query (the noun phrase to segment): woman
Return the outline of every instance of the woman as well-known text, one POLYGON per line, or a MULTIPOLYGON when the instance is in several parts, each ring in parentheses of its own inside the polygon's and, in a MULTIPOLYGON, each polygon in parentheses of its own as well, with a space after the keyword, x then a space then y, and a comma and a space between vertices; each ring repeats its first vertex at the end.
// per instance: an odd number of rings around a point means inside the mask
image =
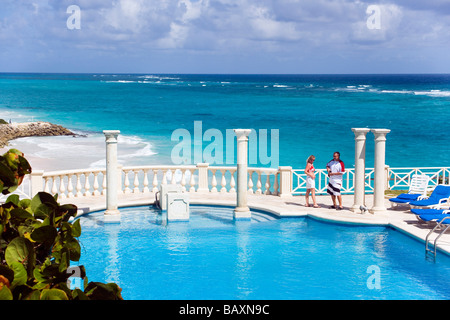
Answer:
POLYGON ((315 209, 319 207, 316 202, 315 191, 315 172, 314 174, 315 169, 313 165, 314 160, 315 162, 315 157, 316 156, 312 155, 308 157, 306 166, 305 170, 306 176, 307 174, 306 181, 306 194, 305 198, 306 202, 306 207, 309 207, 309 195, 311 192, 311 197, 313 201, 313 205, 315 209))

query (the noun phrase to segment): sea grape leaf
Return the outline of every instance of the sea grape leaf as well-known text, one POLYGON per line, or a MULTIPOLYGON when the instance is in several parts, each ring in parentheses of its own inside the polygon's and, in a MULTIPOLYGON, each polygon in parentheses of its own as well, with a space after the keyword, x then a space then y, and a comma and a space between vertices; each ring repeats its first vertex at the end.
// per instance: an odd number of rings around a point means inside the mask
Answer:
POLYGON ((16 237, 9 243, 6 249, 5 254, 5 259, 8 264, 11 268, 15 261, 25 265, 26 263, 28 274, 31 274, 34 268, 35 260, 35 255, 34 248, 31 242, 27 239, 20 237, 16 237))
POLYGON ((6 203, 10 203, 8 202, 14 203, 14 205, 18 206, 20 201, 20 199, 19 195, 13 194, 7 197, 9 198, 6 199, 6 203))
POLYGON ((45 225, 38 228, 37 228, 32 232, 31 237, 34 241, 38 242, 43 243, 46 245, 51 245, 54 241, 58 234, 56 228, 50 225, 45 225))
POLYGON ((13 300, 13 296, 11 291, 8 287, 4 286, 0 288, 0 300, 13 300))
POLYGON ((14 262, 11 264, 11 268, 14 272, 14 279, 11 285, 12 289, 18 286, 26 284, 27 280, 27 272, 24 266, 19 262, 14 262))
POLYGON ((81 233, 81 228, 80 221, 78 218, 72 225, 72 233, 73 237, 80 237, 81 233))
POLYGON ((23 219, 32 219, 33 217, 34 216, 27 211, 23 209, 19 208, 14 208, 16 209, 11 210, 11 216, 12 218, 23 219))
POLYGON ((68 298, 66 294, 63 290, 52 288, 54 289, 46 289, 42 290, 41 297, 40 295, 40 300, 68 300, 68 298))

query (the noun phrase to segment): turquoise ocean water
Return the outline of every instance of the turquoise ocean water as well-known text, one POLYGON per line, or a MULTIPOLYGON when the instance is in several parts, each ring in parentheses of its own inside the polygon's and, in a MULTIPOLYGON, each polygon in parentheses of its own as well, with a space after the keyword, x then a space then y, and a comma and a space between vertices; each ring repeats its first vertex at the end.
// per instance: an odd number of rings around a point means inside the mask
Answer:
MULTIPOLYGON (((53 122, 100 138, 102 129, 119 129, 124 137, 133 138, 140 148, 127 158, 128 164, 171 164, 171 152, 178 141, 171 141, 171 135, 177 129, 185 129, 194 134, 194 121, 201 121, 203 133, 209 129, 218 129, 225 135, 227 129, 240 128, 267 129, 270 141, 271 129, 279 130, 279 165, 289 165, 295 168, 303 168, 307 157, 311 154, 317 155, 316 168, 324 167, 334 151, 339 151, 347 167, 352 167, 354 162, 354 137, 351 127, 387 128, 393 131, 388 135, 386 161, 391 167, 450 166, 450 161, 447 153, 450 143, 450 133, 448 123, 450 116, 450 75, 168 75, 146 74, 0 74, 0 118, 16 121, 37 120, 53 122)), ((369 133, 367 147, 367 166, 373 166, 373 135, 369 133)), ((54 138, 47 151, 56 152, 68 141, 54 138)), ((74 149, 81 139, 73 139, 74 149)), ((82 147, 77 149, 78 154, 84 152, 82 147)), ((204 148, 211 142, 204 141, 204 148)))

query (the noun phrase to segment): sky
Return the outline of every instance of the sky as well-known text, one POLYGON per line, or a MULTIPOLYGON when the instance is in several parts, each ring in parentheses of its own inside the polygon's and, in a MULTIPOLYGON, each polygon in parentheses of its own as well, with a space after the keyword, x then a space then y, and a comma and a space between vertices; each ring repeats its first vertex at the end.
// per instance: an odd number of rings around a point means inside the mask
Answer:
POLYGON ((450 73, 450 0, 238 0, 0 0, 0 72, 155 73, 281 74, 450 73))

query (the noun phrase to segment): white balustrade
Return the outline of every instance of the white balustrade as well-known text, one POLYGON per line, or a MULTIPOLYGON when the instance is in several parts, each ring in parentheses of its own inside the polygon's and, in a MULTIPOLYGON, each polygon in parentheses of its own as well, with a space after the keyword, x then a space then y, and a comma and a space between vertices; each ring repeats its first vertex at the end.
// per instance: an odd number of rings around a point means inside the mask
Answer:
POLYGON ((53 194, 58 194, 59 199, 79 197, 96 196, 103 195, 106 188, 105 173, 105 169, 94 169, 92 170, 89 169, 85 170, 61 171, 43 173, 42 178, 44 186, 41 190, 32 191, 33 194, 38 193, 35 191, 44 191, 53 194), (102 187, 100 187, 99 180, 100 174, 102 177, 102 187))
MULTIPOLYGON (((197 192, 198 188, 199 174, 207 174, 207 192, 226 194, 236 193, 236 167, 220 166, 201 166, 201 170, 196 166, 144 166, 140 167, 126 167, 120 168, 121 182, 119 186, 119 194, 130 193, 134 194, 158 192, 160 184, 174 183, 180 184, 185 192, 197 192)), ((14 192, 24 198, 30 198, 40 191, 57 194, 60 199, 69 198, 77 198, 93 196, 106 196, 106 169, 85 169, 35 173, 31 176, 32 182, 27 175, 22 185, 14 192)), ((430 177, 429 188, 433 188, 439 184, 449 184, 450 174, 450 167, 404 168, 392 168, 386 166, 386 189, 408 189, 413 174, 425 174, 430 177)), ((248 192, 259 195, 280 195, 280 170, 272 168, 260 168, 248 167, 248 192)), ((303 170, 292 170, 292 195, 304 194, 306 190, 306 176, 303 170)), ((316 169, 316 194, 326 194, 328 179, 326 169, 316 169)), ((344 194, 353 194, 354 168, 349 168, 344 174, 342 192, 344 194)), ((365 193, 373 193, 374 168, 365 168, 365 193)), ((0 197, 0 201, 5 201, 8 195, 0 197)))

